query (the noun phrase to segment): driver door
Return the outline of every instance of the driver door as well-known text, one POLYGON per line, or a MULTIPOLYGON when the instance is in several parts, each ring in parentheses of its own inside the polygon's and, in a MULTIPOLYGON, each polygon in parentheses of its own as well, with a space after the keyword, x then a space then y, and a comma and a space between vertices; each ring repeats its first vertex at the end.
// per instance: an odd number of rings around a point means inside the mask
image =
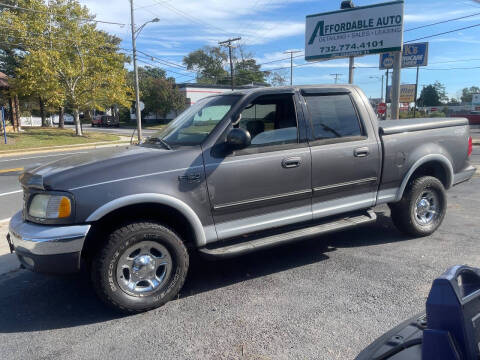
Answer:
POLYGON ((278 94, 261 96, 254 99, 243 109, 238 126, 248 131, 252 138, 250 146, 221 157, 216 157, 208 150, 204 152, 205 166, 208 191, 218 238, 225 239, 299 222, 311 220, 311 164, 310 151, 306 141, 303 114, 297 110, 297 95, 290 93, 280 93, 278 94))

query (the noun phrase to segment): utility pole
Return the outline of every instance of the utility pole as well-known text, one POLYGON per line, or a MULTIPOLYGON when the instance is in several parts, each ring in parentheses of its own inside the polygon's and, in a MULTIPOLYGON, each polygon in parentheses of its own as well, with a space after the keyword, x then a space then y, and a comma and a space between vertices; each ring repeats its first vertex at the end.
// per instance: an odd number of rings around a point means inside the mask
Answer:
MULTIPOLYGON (((354 56, 350 56, 349 59, 349 78, 348 82, 349 84, 353 84, 354 80, 354 56)), ((347 9, 351 9, 355 7, 353 1, 349 0, 345 0, 341 2, 341 4, 340 9, 343 10, 347 9)))
POLYGON ((392 119, 399 119, 399 109, 400 93, 401 73, 402 51, 394 53, 394 59, 392 76, 391 97, 391 115, 392 119))
POLYGON ((292 87, 293 83, 293 54, 301 52, 302 51, 296 50, 288 50, 283 53, 290 54, 290 84, 292 87))
POLYGON ((415 119, 416 115, 417 103, 418 89, 419 71, 419 66, 417 66, 416 75, 415 95, 414 100, 414 111, 413 116, 415 119))
POLYGON ((338 78, 344 74, 334 73, 333 74, 329 74, 334 77, 335 84, 339 83, 338 82, 338 78))
POLYGON ((353 84, 354 80, 354 58, 355 57, 351 56, 349 58, 349 84, 353 84))
POLYGON ((145 23, 137 29, 135 25, 134 16, 134 7, 133 0, 130 0, 131 8, 131 25, 132 47, 133 56, 134 76, 135 99, 136 105, 136 112, 137 128, 138 142, 141 143, 142 139, 142 132, 141 113, 140 104, 139 83, 137 62, 136 39, 145 26, 150 23, 155 23, 160 21, 161 19, 155 18, 145 23))
POLYGON ((142 139, 142 133, 141 114, 140 103, 139 84, 137 63, 136 44, 136 33, 134 17, 134 7, 133 0, 130 0, 131 8, 131 24, 132 46, 133 55, 134 77, 135 96, 136 108, 137 132, 138 138, 138 142, 141 143, 142 139))
POLYGON ((234 45, 233 47, 232 42, 238 41, 241 40, 241 37, 237 37, 239 38, 234 38, 230 39, 220 42, 219 43, 220 46, 225 46, 229 48, 229 54, 230 68, 231 86, 232 92, 234 89, 234 72, 232 54, 232 48, 234 48, 234 45))
POLYGON ((382 77, 378 76, 371 76, 368 78, 377 79, 381 79, 381 97, 380 99, 382 103, 384 97, 383 96, 384 92, 383 94, 384 86, 384 75, 380 76, 382 77))

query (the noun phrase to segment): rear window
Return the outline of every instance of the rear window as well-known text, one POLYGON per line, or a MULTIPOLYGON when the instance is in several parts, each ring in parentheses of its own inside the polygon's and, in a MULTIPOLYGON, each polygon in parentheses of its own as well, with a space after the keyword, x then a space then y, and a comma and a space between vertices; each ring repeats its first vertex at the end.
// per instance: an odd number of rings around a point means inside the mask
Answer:
POLYGON ((315 139, 325 139, 362 136, 362 129, 356 112, 352 102, 350 96, 346 94, 340 95, 312 96, 305 96, 306 103, 311 117, 315 139))

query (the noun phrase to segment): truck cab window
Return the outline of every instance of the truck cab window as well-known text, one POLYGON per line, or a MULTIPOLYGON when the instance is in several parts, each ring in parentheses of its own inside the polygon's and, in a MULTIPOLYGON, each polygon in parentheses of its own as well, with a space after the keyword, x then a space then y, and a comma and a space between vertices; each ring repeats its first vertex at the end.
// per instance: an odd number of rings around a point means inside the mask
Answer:
POLYGON ((294 104, 292 95, 270 95, 260 97, 246 107, 242 112, 239 127, 248 131, 251 136, 251 143, 250 147, 262 147, 272 145, 279 145, 292 143, 296 143, 298 138, 297 123, 294 104))
POLYGON ((355 109, 349 95, 309 96, 305 97, 306 102, 311 118, 315 139, 325 139, 349 137, 362 136, 362 129, 355 109))

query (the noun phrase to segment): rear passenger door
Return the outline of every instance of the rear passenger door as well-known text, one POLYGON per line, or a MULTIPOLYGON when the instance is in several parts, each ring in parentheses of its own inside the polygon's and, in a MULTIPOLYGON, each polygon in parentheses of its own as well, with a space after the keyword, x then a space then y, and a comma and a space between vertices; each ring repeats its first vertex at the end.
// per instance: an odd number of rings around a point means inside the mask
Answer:
POLYGON ((378 141, 364 104, 360 103, 361 107, 356 104, 354 100, 356 95, 358 101, 362 101, 358 95, 349 89, 309 89, 302 91, 305 112, 310 124, 308 137, 311 149, 312 163, 312 188, 313 192, 312 209, 314 219, 360 209, 369 208, 375 204, 380 172, 381 159, 378 141))

